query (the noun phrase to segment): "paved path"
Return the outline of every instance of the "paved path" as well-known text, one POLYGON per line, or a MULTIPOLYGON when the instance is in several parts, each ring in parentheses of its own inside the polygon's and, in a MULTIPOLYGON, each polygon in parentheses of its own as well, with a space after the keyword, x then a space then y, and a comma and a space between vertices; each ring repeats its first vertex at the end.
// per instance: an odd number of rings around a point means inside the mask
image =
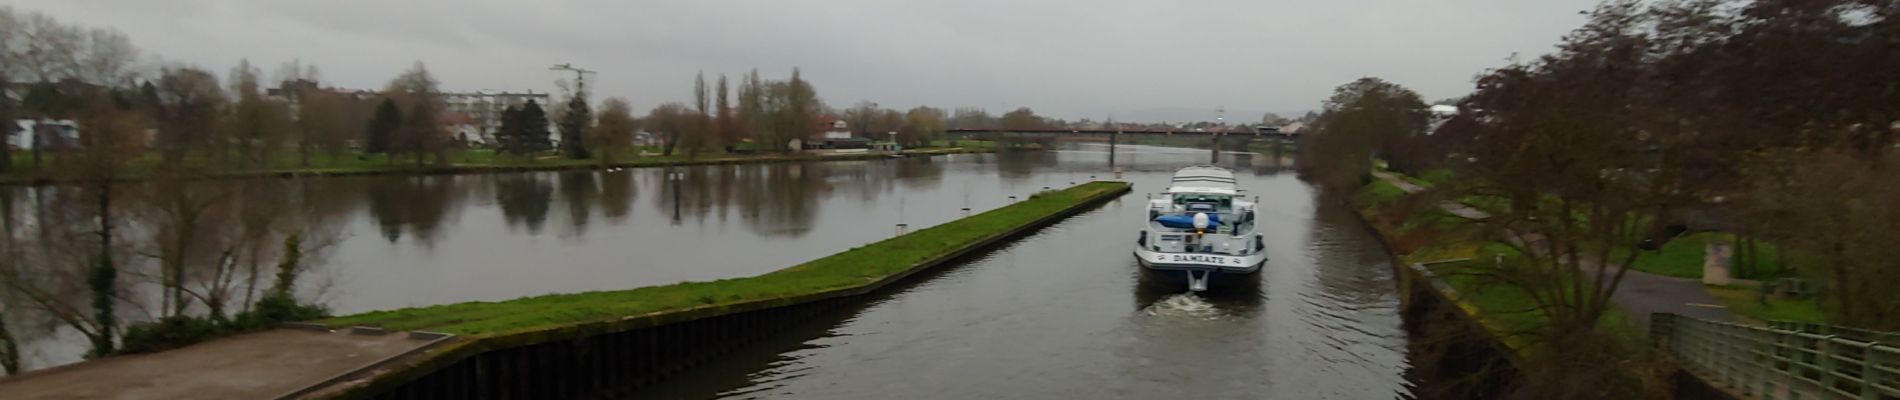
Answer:
POLYGON ((376 336, 354 335, 344 332, 322 332, 286 329, 223 338, 183 348, 153 353, 112 357, 0 378, 0 399, 272 399, 423 346, 427 340, 409 338, 407 334, 398 333, 376 336))
MULTIPOLYGON (((1653 274, 1631 269, 1625 275, 1617 291, 1612 294, 1612 301, 1620 307, 1643 328, 1647 330, 1650 313, 1672 313, 1697 318, 1718 321, 1734 321, 1733 315, 1705 290, 1699 279, 1679 278, 1653 274)), ((1461 203, 1446 201, 1439 206, 1453 214, 1476 220, 1488 218, 1488 214, 1461 203)), ((1373 171, 1374 175, 1408 193, 1420 192, 1424 189, 1394 174, 1382 171, 1373 171)))
MULTIPOLYGON (((1455 215, 1469 219, 1478 220, 1489 218, 1489 214, 1462 203, 1454 201, 1446 200, 1439 203, 1440 208, 1455 215)), ((1376 170, 1371 173, 1379 178, 1399 188, 1406 193, 1415 193, 1426 190, 1394 174, 1376 170)))

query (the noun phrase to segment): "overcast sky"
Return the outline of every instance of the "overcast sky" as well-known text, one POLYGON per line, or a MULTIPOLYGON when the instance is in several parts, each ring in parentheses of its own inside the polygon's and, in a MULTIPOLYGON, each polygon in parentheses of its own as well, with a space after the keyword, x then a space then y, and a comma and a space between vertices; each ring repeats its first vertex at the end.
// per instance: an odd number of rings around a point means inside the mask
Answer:
POLYGON ((1525 59, 1551 51, 1562 34, 1579 25, 1596 0, 1317 0, 1295 1, 963 0, 922 2, 863 0, 786 1, 260 0, 9 0, 19 9, 45 12, 71 24, 120 28, 150 55, 224 72, 243 57, 270 70, 293 57, 318 66, 329 85, 376 89, 417 60, 424 62, 448 90, 550 90, 554 76, 547 66, 565 62, 599 71, 597 96, 626 96, 641 110, 666 101, 690 101, 694 71, 737 76, 755 67, 768 79, 784 78, 797 65, 827 103, 840 108, 865 100, 892 108, 978 106, 999 114, 1020 105, 1063 118, 1187 119, 1225 106, 1229 120, 1256 120, 1263 111, 1288 113, 1314 109, 1333 87, 1363 76, 1379 76, 1417 90, 1429 101, 1468 93, 1473 76, 1519 52, 1525 59))

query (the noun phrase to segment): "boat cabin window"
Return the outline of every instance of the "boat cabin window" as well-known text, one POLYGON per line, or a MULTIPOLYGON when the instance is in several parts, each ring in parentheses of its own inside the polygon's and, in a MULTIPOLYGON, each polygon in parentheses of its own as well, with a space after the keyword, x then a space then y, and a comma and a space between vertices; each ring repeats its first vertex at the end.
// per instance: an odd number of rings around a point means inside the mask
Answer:
POLYGON ((1231 208, 1232 199, 1227 197, 1193 196, 1177 196, 1174 202, 1184 210, 1192 212, 1218 212, 1219 210, 1231 208))

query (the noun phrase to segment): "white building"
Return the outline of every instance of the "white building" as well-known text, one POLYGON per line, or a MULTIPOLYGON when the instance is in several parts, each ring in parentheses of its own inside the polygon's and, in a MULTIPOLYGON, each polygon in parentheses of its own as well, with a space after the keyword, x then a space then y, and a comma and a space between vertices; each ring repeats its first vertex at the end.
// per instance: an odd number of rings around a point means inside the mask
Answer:
POLYGON ((459 134, 466 133, 469 140, 475 143, 493 143, 492 135, 500 129, 502 112, 511 107, 519 107, 532 100, 545 110, 549 107, 550 95, 546 93, 526 92, 512 92, 483 90, 472 92, 444 93, 443 98, 447 113, 461 114, 464 118, 450 118, 450 129, 459 134))
POLYGON ((1443 124, 1458 114, 1459 108, 1455 106, 1447 105, 1431 105, 1430 110, 1431 114, 1428 127, 1425 132, 1426 135, 1431 135, 1443 124))
POLYGON ((836 120, 831 123, 829 128, 822 133, 822 139, 844 139, 851 138, 852 134, 846 122, 842 120, 836 120))
POLYGON ((35 140, 43 136, 50 142, 48 147, 57 147, 77 143, 79 131, 77 124, 71 120, 53 120, 43 123, 39 120, 29 119, 20 119, 13 122, 17 128, 6 140, 8 146, 14 149, 23 150, 28 150, 33 148, 35 140), (41 136, 34 134, 36 129, 45 129, 41 136))
POLYGON ((1294 135, 1295 134, 1301 134, 1306 125, 1305 122, 1295 121, 1286 124, 1280 127, 1280 132, 1284 134, 1294 135))

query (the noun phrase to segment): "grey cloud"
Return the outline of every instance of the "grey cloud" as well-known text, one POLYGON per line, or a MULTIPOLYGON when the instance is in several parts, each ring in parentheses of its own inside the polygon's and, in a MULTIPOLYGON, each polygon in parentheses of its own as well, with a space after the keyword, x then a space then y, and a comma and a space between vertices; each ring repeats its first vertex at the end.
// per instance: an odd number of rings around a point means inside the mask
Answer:
POLYGON ((830 104, 843 107, 866 99, 887 106, 978 106, 998 111, 1021 106, 1068 118, 1141 115, 1147 111, 1228 108, 1231 120, 1251 120, 1260 110, 1287 113, 1311 109, 1337 85, 1362 76, 1379 76, 1411 87, 1432 99, 1467 93, 1473 76, 1519 52, 1527 58, 1549 51, 1561 35, 1583 21, 1577 11, 1593 7, 1595 0, 1134 1, 1130 0, 1065 1, 987 0, 910 2, 859 0, 798 2, 753 0, 711 1, 651 1, 349 0, 316 2, 284 0, 18 0, 16 7, 46 12, 74 24, 119 27, 150 53, 223 71, 242 57, 267 67, 295 57, 318 65, 335 86, 376 88, 414 61, 425 61, 450 90, 551 88, 550 64, 568 62, 599 70, 599 95, 628 97, 639 108, 688 98, 694 71, 738 75, 756 67, 767 77, 780 77, 799 66, 830 104))

